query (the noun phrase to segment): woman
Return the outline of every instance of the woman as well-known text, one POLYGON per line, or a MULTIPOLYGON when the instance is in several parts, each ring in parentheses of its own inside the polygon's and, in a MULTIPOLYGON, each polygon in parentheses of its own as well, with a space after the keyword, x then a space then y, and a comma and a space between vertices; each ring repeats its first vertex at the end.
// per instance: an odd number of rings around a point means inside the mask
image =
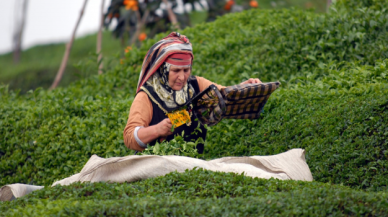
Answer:
MULTIPOLYGON (((204 78, 191 75, 193 56, 191 44, 186 36, 174 32, 152 46, 144 59, 138 83, 137 94, 130 109, 128 121, 123 133, 125 145, 131 149, 140 151, 144 150, 147 146, 146 144, 155 145, 156 141, 160 142, 164 140, 171 141, 176 134, 181 135, 184 130, 185 141, 192 141, 202 137, 205 142, 206 135, 206 129, 196 120, 190 116, 188 123, 172 129, 173 124, 167 116, 183 105, 193 97, 205 89, 212 84, 216 85, 219 90, 223 87, 204 78), (200 125, 200 131, 195 134, 192 134, 198 126, 200 125)), ((253 83, 261 83, 260 79, 252 79, 252 78, 240 84, 253 83)), ((198 153, 203 153, 204 144, 197 144, 198 153)))

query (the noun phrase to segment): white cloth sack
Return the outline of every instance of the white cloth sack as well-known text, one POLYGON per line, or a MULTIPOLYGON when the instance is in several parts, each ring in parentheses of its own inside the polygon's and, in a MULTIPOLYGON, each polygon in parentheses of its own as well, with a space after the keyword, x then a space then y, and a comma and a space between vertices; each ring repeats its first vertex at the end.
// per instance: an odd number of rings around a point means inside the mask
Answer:
POLYGON ((0 188, 0 201, 10 201, 15 199, 16 198, 21 197, 32 192, 33 191, 42 189, 45 186, 40 186, 30 185, 17 183, 15 184, 6 185, 0 188))
MULTIPOLYGON (((122 157, 114 157, 106 159, 93 155, 85 165, 80 173, 74 175, 56 182, 52 186, 59 185, 68 185, 75 182, 99 182, 103 181, 108 182, 132 182, 154 177, 162 176, 174 171, 183 172, 187 169, 191 170, 195 167, 213 171, 225 172, 242 173, 246 176, 269 179, 270 178, 276 178, 282 180, 295 180, 312 181, 313 177, 305 160, 305 151, 302 149, 293 149, 280 154, 268 156, 232 157, 226 157, 208 161, 188 157, 176 156, 168 156, 146 155, 141 156, 133 155, 122 157)), ((3 200, 3 187, 0 190, 0 200, 3 200)), ((12 189, 19 186, 6 185, 12 189)), ((14 195, 15 198, 24 196, 20 194, 14 195)), ((16 192, 19 190, 11 190, 11 192, 16 192)))

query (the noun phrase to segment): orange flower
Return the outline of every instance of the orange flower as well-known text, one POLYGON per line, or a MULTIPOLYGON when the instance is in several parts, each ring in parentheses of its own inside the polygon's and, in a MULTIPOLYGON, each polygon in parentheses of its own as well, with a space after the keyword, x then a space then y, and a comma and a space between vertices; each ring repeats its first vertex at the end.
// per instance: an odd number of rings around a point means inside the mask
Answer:
POLYGON ((251 0, 249 4, 251 7, 256 8, 259 6, 257 1, 255 0, 251 0))
POLYGON ((110 13, 106 16, 109 18, 112 18, 112 13, 110 13))
POLYGON ((225 4, 224 8, 225 10, 230 11, 232 7, 234 4, 234 0, 230 0, 225 4))
POLYGON ((126 10, 130 10, 131 9, 137 11, 138 9, 138 2, 135 0, 124 0, 123 3, 125 6, 126 10))
POLYGON ((144 41, 147 37, 148 36, 144 33, 141 33, 141 35, 140 33, 138 37, 139 41, 144 41))
POLYGON ((120 64, 124 64, 124 59, 120 59, 120 64))
POLYGON ((125 53, 127 53, 131 50, 132 50, 131 46, 127 46, 125 49, 125 53))

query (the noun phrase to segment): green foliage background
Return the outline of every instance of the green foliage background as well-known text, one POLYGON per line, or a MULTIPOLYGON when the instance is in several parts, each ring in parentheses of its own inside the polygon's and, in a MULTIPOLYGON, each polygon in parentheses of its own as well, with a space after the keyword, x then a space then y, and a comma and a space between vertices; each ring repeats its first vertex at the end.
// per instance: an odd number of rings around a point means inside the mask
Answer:
MULTIPOLYGON (((99 183, 91 184, 75 184, 65 187, 47 188, 15 201, 0 203, 0 210, 9 215, 16 215, 20 212, 65 215, 79 213, 87 215, 116 215, 128 213, 139 215, 155 214, 164 215, 252 215, 260 213, 264 215, 384 215, 387 209, 388 163, 388 77, 388 45, 388 3, 382 0, 339 1, 327 15, 295 9, 269 10, 251 10, 224 16, 211 23, 197 25, 181 32, 189 37, 193 45, 195 59, 193 74, 205 77, 220 84, 231 85, 251 77, 259 77, 263 82, 280 80, 283 86, 273 94, 267 104, 262 118, 257 120, 224 120, 209 130, 202 159, 210 159, 225 156, 241 156, 277 154, 293 148, 305 148, 306 160, 316 181, 309 183, 303 182, 253 179, 236 174, 225 174, 199 170, 189 171, 134 183, 116 184, 99 183)), ((126 54, 125 63, 117 65, 106 74, 77 81, 66 88, 60 88, 50 92, 40 89, 21 95, 1 86, 0 123, 0 185, 18 182, 49 186, 56 180, 67 177, 79 171, 93 153, 103 157, 122 156, 134 154, 123 145, 122 135, 131 103, 134 97, 138 75, 143 58, 150 46, 166 34, 161 34, 151 40, 147 40, 143 46, 126 54)))
MULTIPOLYGON (((7 84, 11 90, 19 90, 23 93, 35 88, 42 87, 46 89, 50 87, 56 75, 63 57, 66 44, 63 43, 59 44, 51 44, 35 46, 23 52, 21 56, 21 62, 14 65, 12 53, 0 55, 0 84, 7 84)), ((65 87, 73 81, 86 78, 91 75, 95 75, 98 68, 96 50, 96 35, 89 35, 74 41, 68 63, 63 77, 59 86, 65 87)), ((108 69, 119 62, 119 52, 121 49, 120 42, 114 39, 109 32, 103 32, 103 41, 102 48, 105 69, 108 69)))
MULTIPOLYGON (((42 87, 46 89, 50 87, 55 77, 64 54, 66 45, 63 42, 58 44, 51 44, 35 46, 27 50, 23 51, 20 64, 14 64, 12 53, 0 55, 0 84, 9 85, 9 90, 19 90, 23 94, 30 90, 42 87)), ((60 83, 60 86, 65 87, 76 80, 83 79, 96 74, 98 70, 96 50, 96 34, 92 34, 74 41, 71 54, 63 78, 60 83)), ((120 63, 119 59, 124 51, 120 40, 115 39, 110 31, 106 30, 103 34, 102 55, 103 53, 104 70, 109 72, 115 65, 120 63)), ((280 8, 293 7, 306 8, 311 7, 307 3, 316 8, 316 12, 324 12, 325 8, 326 0, 259 0, 260 9, 280 8), (271 4, 273 1, 275 5, 271 4)), ((207 15, 207 11, 195 11, 189 14, 192 26, 205 22, 207 15)))

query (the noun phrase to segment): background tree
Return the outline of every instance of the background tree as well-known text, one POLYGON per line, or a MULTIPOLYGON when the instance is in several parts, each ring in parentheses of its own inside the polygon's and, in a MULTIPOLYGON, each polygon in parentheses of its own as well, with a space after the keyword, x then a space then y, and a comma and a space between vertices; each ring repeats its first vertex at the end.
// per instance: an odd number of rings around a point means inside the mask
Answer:
POLYGON ((327 6, 326 7, 328 13, 329 11, 330 5, 332 4, 333 0, 327 0, 327 6))
POLYGON ((103 70, 102 72, 103 66, 101 49, 102 45, 102 32, 104 24, 104 10, 105 0, 102 0, 101 5, 101 13, 100 11, 101 16, 99 29, 98 33, 97 38, 96 52, 98 56, 98 63, 99 65, 98 74, 102 74, 103 70))
POLYGON ((81 10, 80 13, 80 14, 75 27, 72 34, 70 41, 66 44, 66 48, 61 64, 54 81, 51 86, 50 88, 51 90, 56 88, 61 80, 67 64, 70 53, 74 39, 75 39, 75 35, 81 20, 84 13, 85 8, 88 0, 85 0, 81 10))
POLYGON ((16 2, 15 0, 15 26, 13 38, 13 57, 14 63, 18 63, 20 62, 21 54, 21 48, 23 33, 26 21, 27 9, 28 4, 28 0, 20 0, 22 1, 17 0, 16 2))
POLYGON ((198 10, 203 10, 207 12, 207 21, 212 21, 216 19, 216 17, 227 13, 240 11, 251 8, 256 8, 259 6, 256 0, 240 0, 235 2, 234 0, 182 0, 182 5, 176 0, 111 0, 111 3, 105 15, 105 26, 108 27, 114 22, 111 21, 115 20, 116 22, 115 26, 112 32, 114 36, 121 39, 122 46, 126 47, 128 42, 131 46, 137 42, 140 43, 143 37, 138 37, 142 34, 144 37, 148 32, 148 37, 153 37, 156 33, 164 32, 170 29, 176 30, 191 25, 189 13, 198 10))

